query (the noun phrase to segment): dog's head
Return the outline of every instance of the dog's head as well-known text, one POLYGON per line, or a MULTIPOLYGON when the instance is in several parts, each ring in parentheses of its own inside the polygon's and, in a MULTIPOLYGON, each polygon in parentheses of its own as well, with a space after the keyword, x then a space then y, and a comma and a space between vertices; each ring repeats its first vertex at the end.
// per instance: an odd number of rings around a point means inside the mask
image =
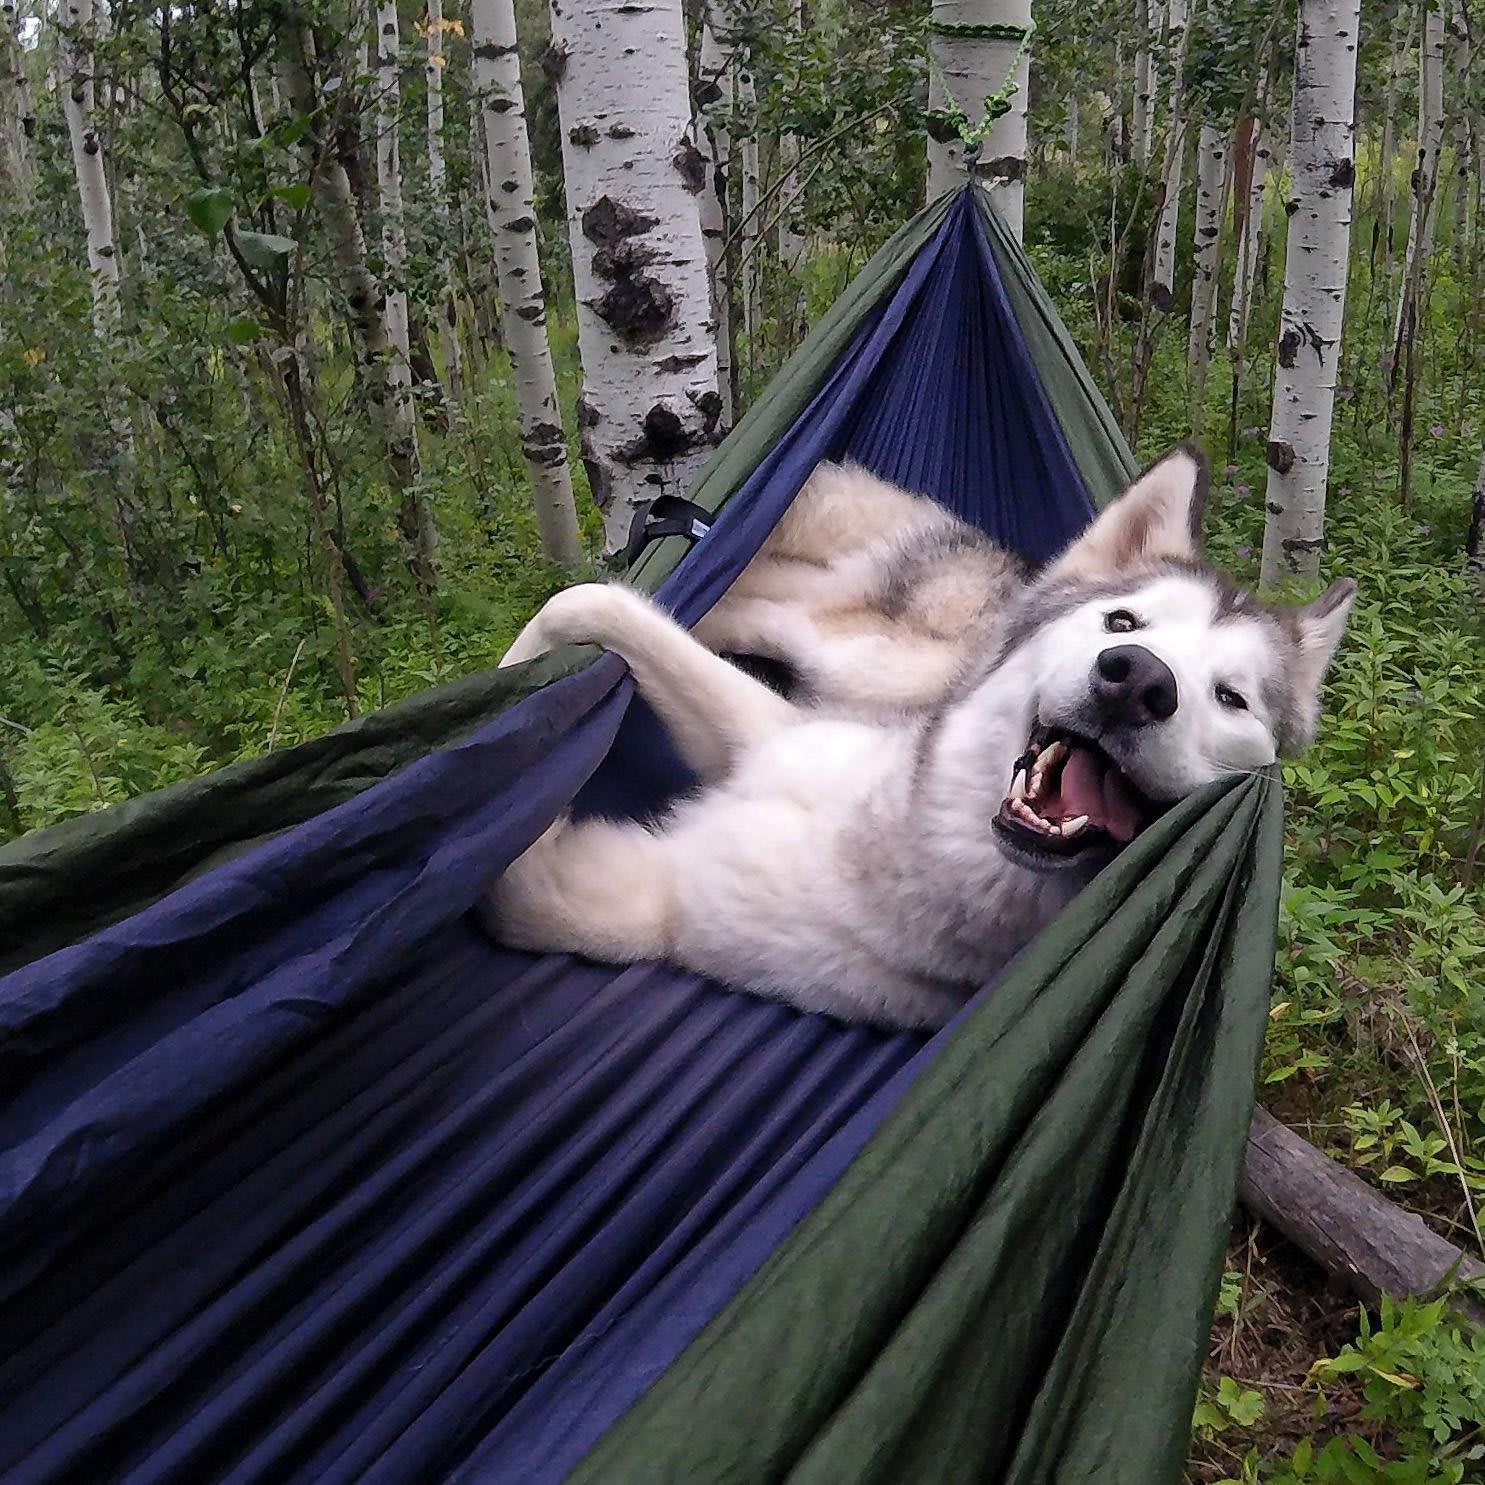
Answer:
POLYGON ((994 828, 1001 848, 1019 863, 1042 871, 1095 862, 1130 840, 1166 806, 1225 774, 1250 771, 1302 750, 1315 733, 1321 683, 1347 622, 1357 585, 1343 579, 1307 606, 1284 609, 1267 605, 1200 561, 1200 520, 1208 477, 1200 451, 1183 445, 1151 467, 1036 579, 1011 622, 996 671, 1024 678, 1031 708, 1030 728, 1020 757, 1004 760, 1011 776, 994 828))

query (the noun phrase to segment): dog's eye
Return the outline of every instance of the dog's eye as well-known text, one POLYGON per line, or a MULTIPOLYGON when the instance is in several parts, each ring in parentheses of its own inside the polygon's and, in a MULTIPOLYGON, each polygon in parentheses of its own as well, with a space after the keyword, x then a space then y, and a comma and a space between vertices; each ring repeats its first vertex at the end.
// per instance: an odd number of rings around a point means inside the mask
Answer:
POLYGON ((1248 705, 1244 697, 1231 688, 1219 682, 1215 689, 1216 697, 1222 705, 1235 710, 1246 710, 1248 705))
POLYGON ((1140 620, 1130 610, 1121 609, 1112 611, 1105 615, 1104 626, 1107 632, 1114 633, 1127 633, 1138 629, 1142 627, 1140 620))

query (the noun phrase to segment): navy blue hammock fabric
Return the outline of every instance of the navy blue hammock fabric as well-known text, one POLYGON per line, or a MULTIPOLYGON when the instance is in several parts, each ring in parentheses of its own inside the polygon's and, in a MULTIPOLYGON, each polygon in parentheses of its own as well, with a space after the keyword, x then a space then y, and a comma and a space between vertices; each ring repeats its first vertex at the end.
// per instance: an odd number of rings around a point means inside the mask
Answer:
MULTIPOLYGON (((0 1477, 7 1481, 560 1481, 829 1190, 944 1039, 892 1034, 803 1015, 658 965, 618 968, 507 952, 486 941, 466 915, 484 888, 581 791, 587 808, 644 812, 684 780, 616 658, 605 657, 513 707, 477 733, 174 891, 148 909, 0 980, 0 1323, 0 1477)), ((694 622, 728 588, 820 459, 848 457, 944 504, 1034 560, 1053 554, 1089 519, 1092 504, 1006 299, 981 219, 966 194, 860 328, 814 398, 659 592, 681 621, 694 622)))

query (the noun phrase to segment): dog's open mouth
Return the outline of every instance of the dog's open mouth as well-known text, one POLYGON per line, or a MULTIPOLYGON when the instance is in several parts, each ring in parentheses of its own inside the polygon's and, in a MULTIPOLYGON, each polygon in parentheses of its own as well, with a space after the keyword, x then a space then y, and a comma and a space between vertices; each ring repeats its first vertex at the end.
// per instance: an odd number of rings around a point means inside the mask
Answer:
POLYGON ((1019 848, 1038 855, 1070 857, 1098 848, 1115 849, 1131 841, 1159 811, 1096 742, 1063 729, 1038 726, 1031 735, 1026 752, 1016 762, 1011 789, 994 821, 995 828, 1019 848))

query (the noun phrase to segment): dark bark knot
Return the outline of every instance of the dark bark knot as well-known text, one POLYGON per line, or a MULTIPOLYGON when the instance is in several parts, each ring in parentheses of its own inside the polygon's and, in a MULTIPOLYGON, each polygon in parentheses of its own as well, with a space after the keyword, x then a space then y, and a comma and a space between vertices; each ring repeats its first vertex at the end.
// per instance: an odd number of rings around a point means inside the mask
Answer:
POLYGON ((685 140, 674 155, 672 162, 689 194, 696 195, 705 187, 707 175, 707 160, 692 141, 685 140))
POLYGON ((610 245, 624 238, 638 236, 648 232, 658 225, 658 219, 604 195, 583 213, 582 226, 584 234, 590 241, 602 245, 610 245))
POLYGON ((1294 466, 1296 457, 1292 446, 1284 440, 1269 440, 1266 449, 1266 461, 1269 467, 1281 475, 1288 474, 1294 466))
POLYGON ((571 50, 564 41, 553 39, 540 56, 540 64, 544 71, 556 82, 560 82, 565 73, 571 50))
POLYGON ((1332 169, 1327 182, 1331 187, 1341 189, 1349 189, 1353 187, 1355 182, 1355 168, 1354 161, 1348 157, 1332 162, 1332 169))
POLYGON ((593 306, 596 313, 633 349, 645 348, 663 336, 673 322, 674 301, 666 286, 648 274, 638 273, 618 278, 593 306))
POLYGON ((569 141, 575 146, 583 148, 589 148, 596 144, 600 137, 598 130, 591 124, 574 125, 568 132, 569 141))

